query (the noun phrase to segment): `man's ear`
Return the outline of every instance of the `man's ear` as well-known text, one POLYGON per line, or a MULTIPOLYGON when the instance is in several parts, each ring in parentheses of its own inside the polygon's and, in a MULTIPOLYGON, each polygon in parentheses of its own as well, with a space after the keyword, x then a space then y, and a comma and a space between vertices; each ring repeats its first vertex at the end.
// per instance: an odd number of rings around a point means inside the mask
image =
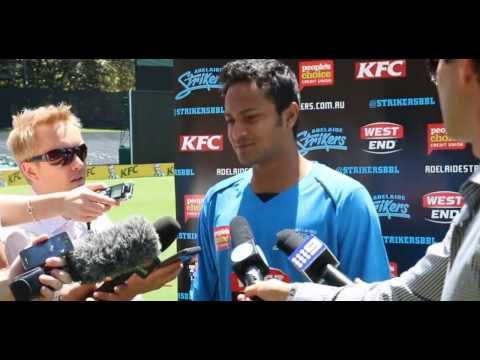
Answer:
POLYGON ((37 169, 35 165, 31 163, 26 162, 22 162, 20 165, 20 169, 22 173, 28 182, 30 183, 39 179, 37 169))
POLYGON ((300 110, 299 105, 295 102, 291 102, 289 106, 284 110, 284 119, 286 120, 286 124, 289 129, 293 128, 298 119, 299 114, 300 110))

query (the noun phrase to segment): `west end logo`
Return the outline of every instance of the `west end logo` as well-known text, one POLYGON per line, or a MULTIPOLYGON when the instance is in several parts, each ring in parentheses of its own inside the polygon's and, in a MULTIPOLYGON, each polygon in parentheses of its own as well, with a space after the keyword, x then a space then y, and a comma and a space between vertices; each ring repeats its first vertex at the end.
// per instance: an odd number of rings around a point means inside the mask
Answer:
POLYGON ((442 224, 450 224, 453 219, 457 215, 464 204, 463 196, 459 192, 445 191, 438 191, 425 194, 422 198, 422 206, 429 211, 429 217, 424 219, 427 221, 442 224))
POLYGON ((360 139, 365 141, 367 145, 367 149, 361 149, 365 152, 373 154, 389 154, 398 152, 403 150, 399 148, 399 140, 403 139, 404 135, 404 129, 402 125, 389 122, 377 122, 365 125, 360 128, 360 139))

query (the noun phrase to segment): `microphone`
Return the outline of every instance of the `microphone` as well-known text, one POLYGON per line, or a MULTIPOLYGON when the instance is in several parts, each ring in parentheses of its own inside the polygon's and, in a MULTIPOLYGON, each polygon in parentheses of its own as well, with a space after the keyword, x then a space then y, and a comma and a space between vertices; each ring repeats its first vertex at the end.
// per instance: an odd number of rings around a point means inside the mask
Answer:
MULTIPOLYGON (((73 281, 80 281, 84 283, 95 283, 101 281, 106 277, 122 276, 148 264, 154 263, 162 245, 156 230, 144 217, 136 216, 109 228, 105 231, 96 234, 90 233, 79 242, 76 247, 60 252, 57 256, 65 255, 66 267, 73 281)), ((18 276, 11 282, 10 288, 16 300, 29 300, 38 295, 41 287, 38 277, 46 271, 42 266, 38 266, 18 276)), ((56 243, 51 243, 49 251, 53 253, 60 249, 55 249, 56 243)), ((164 229, 169 221, 160 221, 156 223, 164 229)), ((172 240, 165 238, 165 246, 171 245, 172 240)), ((65 232, 66 238, 62 240, 72 244, 65 232)), ((167 228, 167 233, 171 233, 171 229, 167 228)))
POLYGON ((258 281, 263 280, 265 276, 269 273, 269 267, 262 250, 255 244, 253 235, 250 227, 246 219, 240 216, 236 216, 230 223, 230 229, 232 244, 231 260, 233 269, 240 280, 246 287, 258 281))
MULTIPOLYGON (((181 227, 177 220, 171 217, 166 216, 158 219, 153 225, 153 227, 159 238, 161 246, 161 252, 163 252, 173 243, 181 229, 181 227)), ((160 262, 156 257, 153 264, 147 269, 137 269, 137 270, 128 272, 102 284, 96 291, 105 292, 114 292, 115 286, 125 283, 134 273, 138 273, 140 276, 145 277, 149 275, 156 267, 160 262)))
POLYGON ((67 253, 65 258, 68 270, 73 280, 85 283, 94 283, 102 281, 107 277, 117 277, 150 263, 156 258, 160 251, 161 245, 154 227, 144 217, 134 216, 99 233, 87 235, 83 240, 76 245, 74 250, 67 253))
POLYGON ((353 285, 353 282, 345 275, 337 269, 340 263, 338 260, 324 243, 314 235, 308 234, 305 238, 300 234, 292 230, 282 230, 277 235, 277 247, 287 255, 289 260, 299 272, 303 274, 311 281, 317 283, 324 283, 334 286, 338 286, 353 285))
POLYGON ((158 219, 153 225, 154 228, 159 237, 161 245, 161 251, 163 252, 173 243, 181 229, 181 227, 177 220, 169 216, 165 216, 158 219))

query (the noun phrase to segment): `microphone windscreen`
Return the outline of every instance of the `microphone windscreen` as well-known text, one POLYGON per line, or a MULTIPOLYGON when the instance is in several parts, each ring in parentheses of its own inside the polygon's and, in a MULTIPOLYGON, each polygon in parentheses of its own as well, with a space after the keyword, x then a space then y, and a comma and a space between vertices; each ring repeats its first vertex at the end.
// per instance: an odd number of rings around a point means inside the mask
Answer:
POLYGON ((107 277, 116 277, 127 272, 135 270, 138 266, 143 266, 152 262, 159 254, 161 245, 156 230, 148 220, 140 216, 134 216, 99 233, 90 234, 84 239, 78 243, 73 251, 67 254, 66 259, 69 271, 74 281, 80 281, 84 283, 95 283, 103 280, 107 277))

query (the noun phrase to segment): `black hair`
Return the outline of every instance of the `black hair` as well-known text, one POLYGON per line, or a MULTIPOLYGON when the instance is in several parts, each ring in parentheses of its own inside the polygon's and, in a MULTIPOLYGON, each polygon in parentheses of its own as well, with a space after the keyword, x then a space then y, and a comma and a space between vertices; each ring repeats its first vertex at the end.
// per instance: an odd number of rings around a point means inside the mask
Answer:
MULTIPOLYGON (((297 78, 291 69, 286 65, 274 59, 246 59, 242 60, 236 60, 228 63, 224 66, 220 75, 220 80, 223 84, 222 93, 224 97, 229 88, 236 83, 247 81, 255 81, 257 87, 265 92, 266 97, 272 100, 279 115, 293 102, 296 102, 300 108, 300 93, 297 78)), ((293 128, 294 137, 297 133, 299 120, 298 118, 293 128)))

